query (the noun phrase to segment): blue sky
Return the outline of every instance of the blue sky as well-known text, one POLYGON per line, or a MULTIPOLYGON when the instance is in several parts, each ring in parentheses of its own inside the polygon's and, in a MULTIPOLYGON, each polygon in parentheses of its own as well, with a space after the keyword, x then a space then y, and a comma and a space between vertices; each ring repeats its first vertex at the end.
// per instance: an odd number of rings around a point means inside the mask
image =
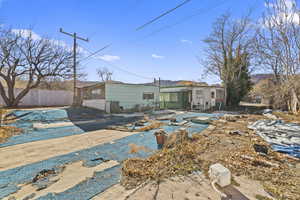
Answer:
POLYGON ((235 18, 241 16, 251 8, 254 8, 253 15, 254 19, 259 16, 264 6, 263 0, 193 0, 177 10, 139 31, 134 30, 139 26, 184 1, 182 0, 0 0, 0 24, 16 29, 25 29, 32 28, 35 33, 42 37, 46 37, 72 44, 72 39, 58 32, 60 27, 69 32, 77 32, 80 36, 89 38, 90 42, 79 41, 79 45, 85 49, 93 52, 108 44, 112 45, 100 53, 97 57, 83 61, 84 71, 89 74, 87 80, 99 80, 96 73, 97 67, 106 67, 113 71, 113 79, 121 81, 134 83, 151 81, 153 77, 172 80, 179 79, 205 81, 211 83, 219 81, 214 77, 201 77, 203 68, 196 58, 202 58, 204 45, 201 41, 209 34, 213 23, 216 18, 227 11, 231 12, 235 18), (184 21, 182 19, 195 14, 195 16, 184 21), (167 25, 167 29, 160 30, 167 25))

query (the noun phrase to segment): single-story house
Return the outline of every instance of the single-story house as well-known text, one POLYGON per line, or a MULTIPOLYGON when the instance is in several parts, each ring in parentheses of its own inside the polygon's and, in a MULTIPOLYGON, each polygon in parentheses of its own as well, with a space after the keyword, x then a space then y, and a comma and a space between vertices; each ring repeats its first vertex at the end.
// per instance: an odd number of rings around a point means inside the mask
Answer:
POLYGON ((77 89, 77 95, 82 106, 94 108, 105 111, 108 113, 115 113, 125 111, 140 111, 155 108, 159 106, 159 87, 154 85, 136 84, 132 84, 116 82, 104 82, 95 84, 82 87, 77 89))
POLYGON ((215 107, 219 107, 224 105, 224 88, 220 86, 198 85, 191 85, 187 86, 183 85, 179 85, 177 86, 162 87, 160 90, 160 107, 167 109, 183 109, 200 110, 204 111, 215 107))

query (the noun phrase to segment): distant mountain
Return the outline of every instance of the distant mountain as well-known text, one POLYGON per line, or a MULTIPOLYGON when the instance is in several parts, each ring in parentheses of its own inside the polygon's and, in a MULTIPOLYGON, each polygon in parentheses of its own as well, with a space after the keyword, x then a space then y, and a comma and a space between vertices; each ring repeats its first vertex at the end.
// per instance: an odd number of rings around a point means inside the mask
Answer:
MULTIPOLYGON (((160 86, 163 87, 172 86, 187 85, 208 85, 207 83, 203 82, 188 81, 186 80, 160 80, 160 86)), ((152 85, 155 83, 151 82, 153 83, 145 83, 145 85, 152 85)), ((158 81, 157 79, 157 83, 158 85, 158 81)))

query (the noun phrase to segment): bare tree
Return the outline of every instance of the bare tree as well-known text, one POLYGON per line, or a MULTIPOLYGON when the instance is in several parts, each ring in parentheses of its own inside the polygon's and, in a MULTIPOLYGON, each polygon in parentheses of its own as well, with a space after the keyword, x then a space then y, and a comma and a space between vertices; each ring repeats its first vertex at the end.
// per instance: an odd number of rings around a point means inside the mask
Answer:
POLYGON ((285 103, 293 113, 297 113, 300 109, 299 86, 300 58, 300 20, 299 9, 298 9, 295 1, 277 0, 273 2, 266 1, 267 8, 263 16, 261 25, 258 29, 255 43, 257 56, 263 66, 274 74, 276 82, 276 84, 280 85, 281 93, 284 97, 285 103))
POLYGON ((61 77, 69 73, 71 66, 72 53, 64 48, 54 44, 49 39, 37 39, 32 36, 32 34, 24 35, 21 31, 18 33, 14 33, 10 30, 0 29, 0 78, 2 79, 0 82, 0 93, 7 106, 12 107, 17 106, 23 97, 32 89, 36 88, 42 80, 48 77, 61 77), (16 92, 15 88, 16 80, 25 80, 26 83, 23 90, 16 92))
POLYGON ((112 80, 112 76, 113 74, 108 68, 104 67, 103 68, 99 68, 97 69, 97 73, 99 77, 102 81, 103 82, 111 81, 112 80))
POLYGON ((214 24, 211 34, 203 41, 207 46, 205 50, 206 54, 206 58, 203 64, 207 73, 217 75, 220 79, 225 88, 225 98, 226 104, 237 104, 239 99, 240 99, 248 92, 249 86, 248 76, 250 72, 250 63, 252 56, 253 29, 249 18, 247 17, 237 20, 232 20, 230 14, 225 14, 218 18, 214 24), (244 77, 246 81, 244 85, 246 87, 239 87, 243 84, 237 83, 244 77), (239 91, 235 96, 231 93, 235 91, 239 91), (236 100, 232 101, 235 97, 236 100))

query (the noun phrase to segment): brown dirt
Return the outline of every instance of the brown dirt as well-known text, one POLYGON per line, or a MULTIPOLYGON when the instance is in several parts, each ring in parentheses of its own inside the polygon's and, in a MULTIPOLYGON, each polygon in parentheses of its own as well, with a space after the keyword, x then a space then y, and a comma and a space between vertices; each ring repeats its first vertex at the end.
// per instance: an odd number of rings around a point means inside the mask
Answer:
POLYGON ((277 152, 272 151, 269 145, 253 131, 247 128, 248 123, 256 121, 265 117, 259 115, 245 115, 236 117, 232 120, 222 119, 213 122, 212 126, 200 134, 194 136, 191 140, 187 140, 180 144, 175 145, 173 148, 166 148, 160 151, 146 159, 130 159, 124 162, 122 172, 122 185, 128 188, 134 187, 148 180, 159 180, 178 175, 185 175, 197 170, 201 170, 207 173, 209 166, 214 163, 220 163, 229 168, 234 176, 244 176, 252 180, 258 181, 263 185, 265 190, 277 199, 292 200, 300 199, 300 183, 299 160, 277 152), (269 151, 268 155, 264 156, 255 152, 252 144, 262 144, 267 146, 269 151), (241 134, 234 134, 234 131, 239 131, 241 134))
POLYGON ((7 126, 3 127, 0 127, 0 143, 1 143, 5 142, 8 138, 21 133, 22 131, 21 129, 11 126, 7 126))

